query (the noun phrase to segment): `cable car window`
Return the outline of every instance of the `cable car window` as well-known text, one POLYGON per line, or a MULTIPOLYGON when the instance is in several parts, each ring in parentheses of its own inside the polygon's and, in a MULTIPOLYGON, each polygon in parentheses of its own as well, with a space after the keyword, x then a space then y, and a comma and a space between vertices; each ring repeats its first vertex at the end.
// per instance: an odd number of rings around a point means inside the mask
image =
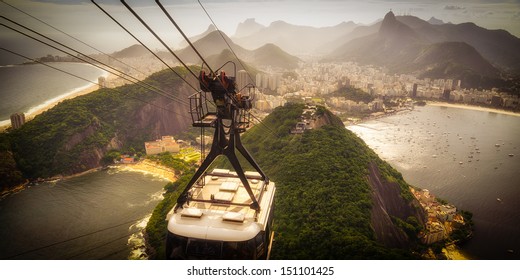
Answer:
POLYGON ((222 259, 253 259, 254 255, 254 243, 253 239, 248 241, 240 242, 224 242, 223 245, 222 255, 222 259))
POLYGON ((185 250, 187 243, 188 238, 179 236, 169 233, 167 239, 167 246, 166 251, 168 255, 166 256, 170 259, 186 259, 185 252, 185 250))
POLYGON ((189 239, 186 249, 186 253, 189 257, 193 257, 205 259, 215 259, 220 258, 222 250, 222 242, 218 241, 199 240, 195 239, 189 239))

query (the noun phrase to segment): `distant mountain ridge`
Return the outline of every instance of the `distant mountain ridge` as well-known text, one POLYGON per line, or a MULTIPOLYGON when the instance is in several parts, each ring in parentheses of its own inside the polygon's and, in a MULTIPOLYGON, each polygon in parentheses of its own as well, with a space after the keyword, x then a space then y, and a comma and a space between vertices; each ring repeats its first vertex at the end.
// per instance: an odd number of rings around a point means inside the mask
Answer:
MULTIPOLYGON (((203 38, 209 34, 215 31, 217 31, 216 30, 215 26, 211 24, 212 25, 209 25, 207 29, 202 33, 189 38, 190 42, 194 42, 203 38)), ((186 40, 183 40, 179 45, 180 48, 184 48, 190 45, 188 43, 186 40)))
POLYGON ((136 44, 116 52, 112 53, 112 56, 118 58, 128 58, 144 56, 149 54, 149 52, 143 46, 136 44))
POLYGON ((466 87, 488 87, 498 83, 503 72, 496 67, 505 70, 520 71, 520 54, 513 52, 513 46, 520 48, 520 40, 505 31, 497 31, 484 29, 473 24, 454 24, 433 25, 416 17, 408 16, 397 17, 390 11, 379 25, 379 30, 375 33, 354 39, 347 42, 331 53, 327 60, 352 60, 365 64, 372 64, 386 67, 393 73, 411 73, 421 77, 462 79, 466 87), (489 40, 490 37, 495 38, 499 41, 507 41, 506 45, 496 44, 496 40, 489 40))
POLYGON ((256 22, 254 18, 250 18, 245 21, 241 23, 238 24, 234 37, 239 38, 248 36, 253 34, 267 27, 256 22))
POLYGON ((233 38, 236 43, 244 48, 255 49, 269 43, 275 44, 285 51, 293 55, 311 54, 320 53, 323 46, 329 42, 336 40, 354 30, 358 25, 352 22, 343 22, 334 26, 317 28, 319 27, 302 26, 290 24, 283 21, 278 21, 272 22, 269 26, 263 27, 250 19, 238 25, 237 32, 233 38), (248 25, 247 32, 243 31, 248 25), (249 34, 246 36, 243 34, 249 34))
MULTIPOLYGON (((236 44, 224 33, 219 34, 217 30, 192 43, 204 57, 209 57, 222 54, 223 50, 229 50, 228 45, 224 42, 224 38, 239 58, 240 60, 251 64, 256 67, 263 66, 268 66, 286 69, 293 69, 297 67, 300 59, 287 53, 279 47, 272 44, 267 44, 255 49, 251 50, 246 49, 236 44)), ((177 52, 177 53, 184 61, 192 63, 201 63, 200 59, 190 47, 187 47, 177 52)), ((222 66, 218 64, 209 66, 213 67, 218 67, 222 66)), ((223 64, 222 60, 215 59, 212 61, 218 61, 223 64)), ((233 55, 233 60, 235 60, 233 55)))

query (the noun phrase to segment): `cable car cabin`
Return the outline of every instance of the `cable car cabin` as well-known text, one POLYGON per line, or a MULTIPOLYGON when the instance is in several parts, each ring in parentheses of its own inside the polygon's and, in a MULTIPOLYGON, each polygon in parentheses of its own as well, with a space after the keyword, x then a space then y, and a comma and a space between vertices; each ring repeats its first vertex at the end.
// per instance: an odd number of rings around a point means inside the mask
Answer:
POLYGON ((207 174, 189 190, 190 199, 181 207, 177 205, 167 214, 168 226, 168 233, 166 245, 167 259, 268 259, 270 252, 273 236, 272 227, 274 207, 275 184, 270 181, 267 185, 258 172, 245 172, 248 181, 252 191, 259 201, 260 209, 256 211, 250 207, 251 199, 236 173, 225 169, 214 169, 213 172, 207 174))

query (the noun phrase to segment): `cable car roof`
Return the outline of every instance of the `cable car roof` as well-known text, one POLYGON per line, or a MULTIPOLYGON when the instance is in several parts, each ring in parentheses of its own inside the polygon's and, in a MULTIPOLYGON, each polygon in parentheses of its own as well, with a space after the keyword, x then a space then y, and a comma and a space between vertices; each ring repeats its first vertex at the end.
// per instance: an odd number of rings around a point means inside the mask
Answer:
POLYGON ((204 176, 203 183, 197 184, 192 188, 190 195, 192 199, 183 206, 181 210, 175 213, 172 209, 167 217, 169 231, 180 236, 210 240, 233 241, 244 241, 254 238, 260 230, 264 230, 272 207, 275 191, 275 185, 272 181, 265 189, 264 181, 258 180, 259 174, 255 172, 248 172, 247 178, 254 194, 258 196, 260 191, 264 189, 264 193, 260 202, 260 211, 256 211, 248 206, 251 202, 250 197, 236 174, 225 169, 216 169, 204 176), (202 203, 196 200, 205 200, 202 203))

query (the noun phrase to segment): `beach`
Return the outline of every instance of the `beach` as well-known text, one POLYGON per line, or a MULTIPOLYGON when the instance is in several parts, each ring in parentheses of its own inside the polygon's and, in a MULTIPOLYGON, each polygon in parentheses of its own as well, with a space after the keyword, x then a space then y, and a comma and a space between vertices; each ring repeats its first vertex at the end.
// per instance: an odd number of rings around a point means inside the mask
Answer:
POLYGON ((177 179, 175 175, 175 171, 174 170, 147 159, 143 160, 133 164, 124 164, 118 165, 118 168, 123 171, 142 172, 140 173, 150 174, 173 182, 177 179))
MULTIPOLYGON (((35 107, 30 109, 28 112, 25 112, 25 118, 26 122, 32 120, 36 116, 52 108, 61 102, 65 100, 72 99, 84 95, 91 93, 99 89, 99 84, 91 82, 90 84, 68 94, 61 95, 35 107)), ((109 83, 118 77, 112 74, 107 73, 103 75, 106 79, 107 83, 109 83)), ((10 122, 0 126, 0 132, 4 131, 11 126, 10 122)))
POLYGON ((520 113, 519 112, 515 112, 498 109, 485 107, 476 106, 464 104, 455 103, 437 102, 427 102, 428 105, 433 106, 446 107, 464 109, 480 111, 487 112, 502 114, 503 114, 520 117, 520 113))

